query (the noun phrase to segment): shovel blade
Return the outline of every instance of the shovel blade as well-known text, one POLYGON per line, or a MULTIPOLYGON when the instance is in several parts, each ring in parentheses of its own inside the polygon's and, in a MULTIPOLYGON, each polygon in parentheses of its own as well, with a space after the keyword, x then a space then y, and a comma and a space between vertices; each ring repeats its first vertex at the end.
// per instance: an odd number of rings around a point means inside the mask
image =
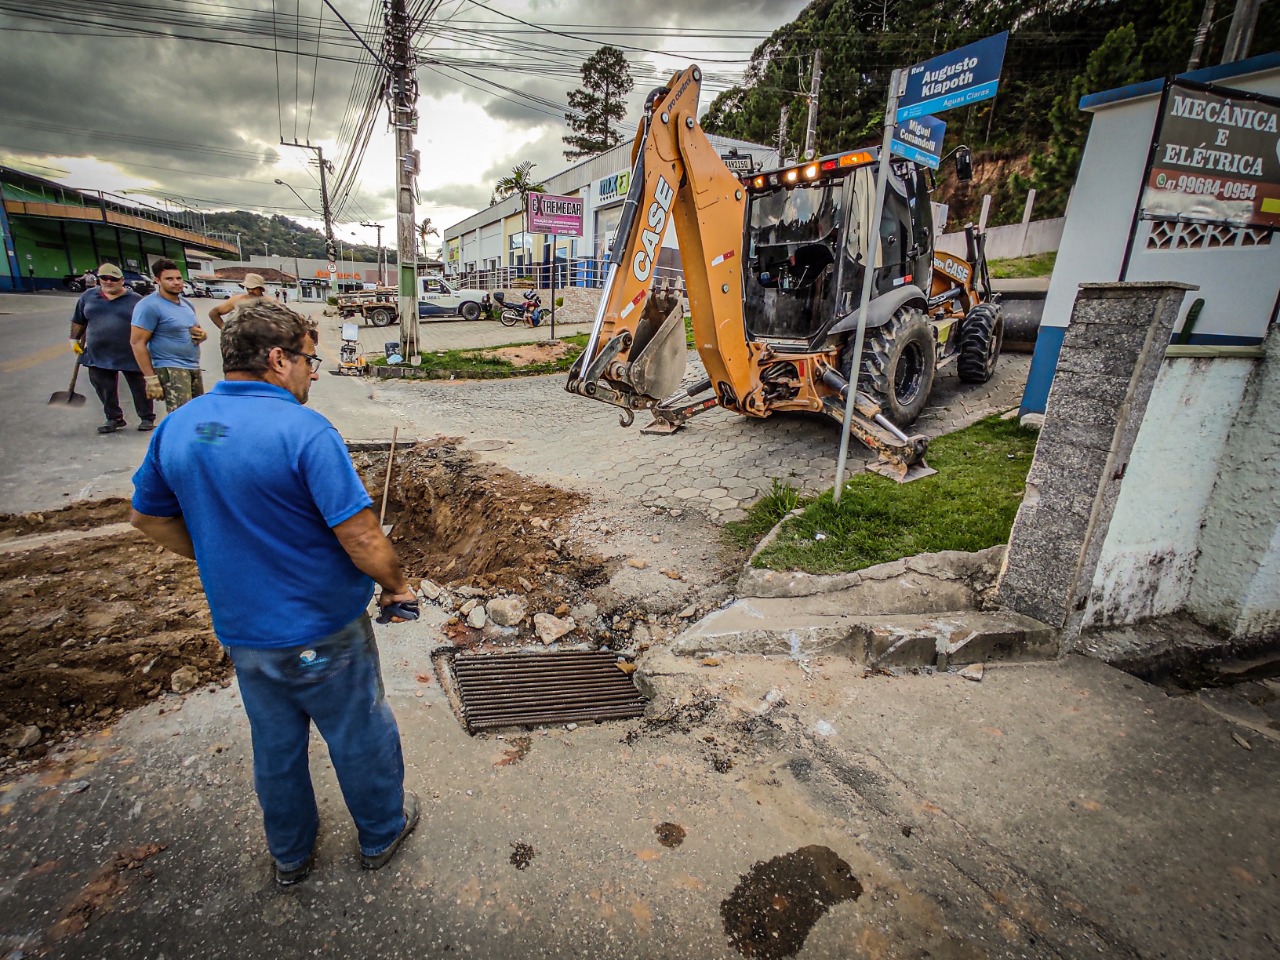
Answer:
POLYGON ((73 391, 57 391, 52 394, 48 402, 49 405, 62 404, 74 407, 82 406, 86 401, 86 397, 73 391))

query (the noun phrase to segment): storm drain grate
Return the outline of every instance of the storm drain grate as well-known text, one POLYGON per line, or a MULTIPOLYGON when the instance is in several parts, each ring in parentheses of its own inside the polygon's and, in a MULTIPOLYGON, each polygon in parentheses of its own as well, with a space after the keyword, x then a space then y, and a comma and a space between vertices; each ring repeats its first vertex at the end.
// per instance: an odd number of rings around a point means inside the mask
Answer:
POLYGON ((629 676, 619 668, 617 655, 607 651, 551 651, 456 656, 452 662, 463 719, 469 732, 503 727, 633 718, 642 716, 646 703, 629 676))

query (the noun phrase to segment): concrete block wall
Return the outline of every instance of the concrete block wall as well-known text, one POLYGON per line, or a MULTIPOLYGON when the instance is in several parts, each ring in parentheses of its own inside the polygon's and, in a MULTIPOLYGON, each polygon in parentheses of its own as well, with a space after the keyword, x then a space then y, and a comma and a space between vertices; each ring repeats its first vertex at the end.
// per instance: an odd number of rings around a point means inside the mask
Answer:
POLYGON ((1046 409, 1045 422, 1028 478, 1025 497, 1015 520, 997 594, 1000 604, 1058 628, 1078 629, 1123 478, 1172 329, 1188 285, 1173 283, 1105 283, 1080 286, 1046 409))
POLYGON ((1265 356, 1253 369, 1223 451, 1217 482, 1208 505, 1199 542, 1199 560, 1190 587, 1187 609, 1200 621, 1226 631, 1235 639, 1280 635, 1280 335, 1273 324, 1264 343, 1265 356))

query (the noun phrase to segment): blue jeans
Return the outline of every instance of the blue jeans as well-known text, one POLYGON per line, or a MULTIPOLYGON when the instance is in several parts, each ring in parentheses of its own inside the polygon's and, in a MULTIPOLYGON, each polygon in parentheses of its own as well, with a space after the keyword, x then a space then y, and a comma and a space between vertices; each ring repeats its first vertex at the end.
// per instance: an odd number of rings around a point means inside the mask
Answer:
POLYGON ((269 851, 281 869, 300 867, 311 855, 318 829, 318 813, 308 763, 309 732, 312 720, 325 741, 348 809, 356 825, 361 853, 371 856, 388 850, 406 824, 403 809, 403 761, 398 727, 385 696, 372 626, 366 613, 327 637, 303 646, 269 649, 240 646, 228 647, 251 729, 254 758, 254 784, 263 813, 269 851))

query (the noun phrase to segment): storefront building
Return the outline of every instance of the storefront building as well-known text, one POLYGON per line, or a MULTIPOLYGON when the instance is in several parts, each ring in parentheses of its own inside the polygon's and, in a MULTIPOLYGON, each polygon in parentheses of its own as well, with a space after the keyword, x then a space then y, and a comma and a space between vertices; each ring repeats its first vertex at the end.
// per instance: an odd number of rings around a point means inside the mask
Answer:
MULTIPOLYGON (((619 222, 630 179, 630 141, 545 179, 546 193, 583 199, 583 237, 556 237, 525 234, 520 197, 510 197, 448 227, 443 232, 445 273, 469 286, 500 287, 531 280, 545 286, 545 278, 534 274, 548 274, 553 261, 557 266, 557 285, 595 286, 603 279, 603 269, 619 222)), ((771 147, 710 135, 710 143, 722 155, 749 159, 757 170, 778 166, 777 152, 771 147)), ((680 273, 674 230, 668 228, 658 266, 659 277, 664 272, 680 273)))
POLYGON ((0 166, 0 243, 4 252, 0 268, 0 292, 16 292, 63 288, 67 277, 78 276, 108 261, 124 270, 150 276, 152 264, 159 259, 173 259, 187 277, 186 248, 234 253, 236 245, 204 235, 198 214, 168 212, 129 203, 111 194, 77 190, 13 168, 0 166))

